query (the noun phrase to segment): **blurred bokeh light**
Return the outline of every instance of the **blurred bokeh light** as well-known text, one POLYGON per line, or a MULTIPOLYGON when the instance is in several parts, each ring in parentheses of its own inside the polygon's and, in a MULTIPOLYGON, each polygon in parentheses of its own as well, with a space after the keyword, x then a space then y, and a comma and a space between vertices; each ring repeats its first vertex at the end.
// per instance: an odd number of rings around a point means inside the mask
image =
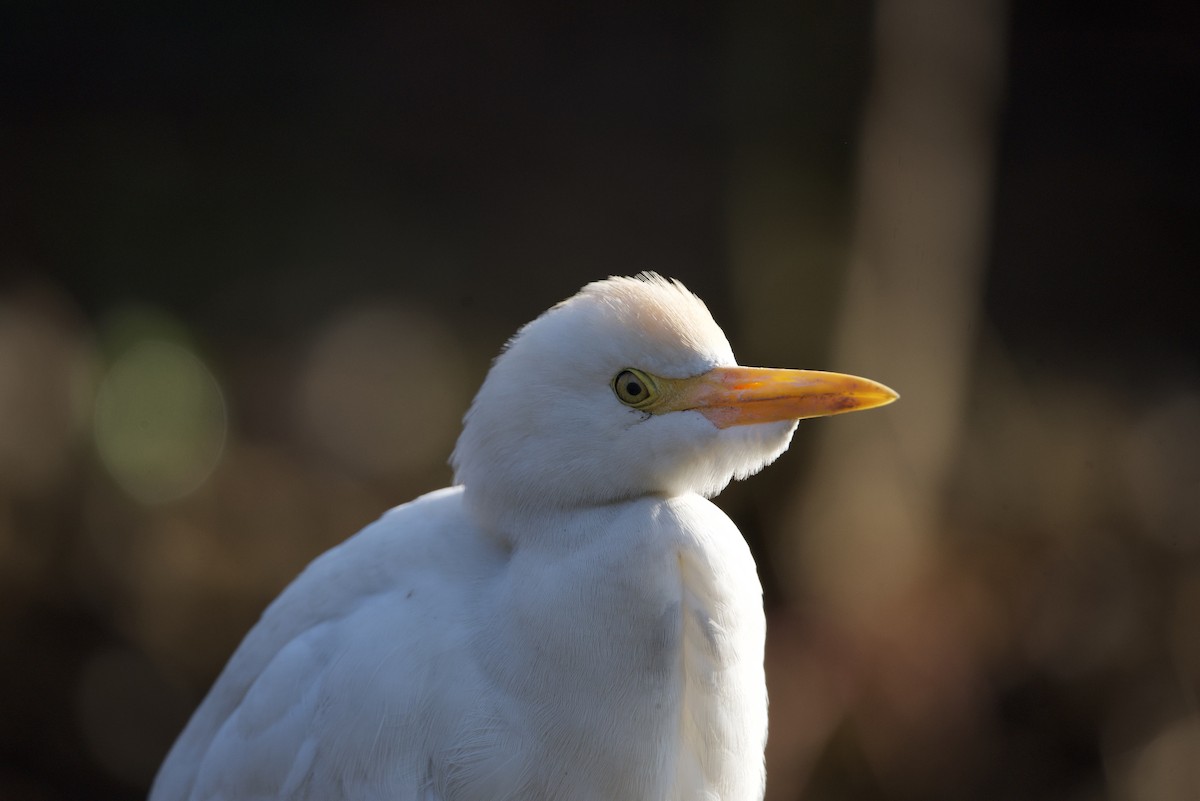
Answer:
POLYGON ((428 315, 383 307, 347 308, 320 331, 310 353, 298 391, 298 414, 305 436, 330 457, 357 475, 385 478, 422 472, 428 465, 443 461, 457 438, 460 421, 470 399, 463 356, 447 327, 428 315))
POLYGON ((754 548, 766 589, 771 713, 768 800, 1181 801, 1200 797, 1200 340, 1190 277, 1197 261, 1200 15, 1185 4, 1059 6, 1022 0, 883 0, 865 4, 741 2, 672 8, 598 2, 554 10, 402 4, 106 7, 18 2, 0 8, 0 699, 0 799, 141 798, 171 741, 260 610, 313 558, 396 504, 446 484, 459 421, 492 358, 520 324, 594 278, 651 268, 680 278, 708 302, 744 363, 856 371, 897 387, 903 400, 879 413, 803 424, 788 456, 719 498, 754 548))
POLYGON ((223 450, 227 423, 221 390, 212 374, 195 354, 176 342, 146 338, 133 344, 115 358, 100 384, 96 400, 95 435, 98 454, 114 478, 132 496, 145 503, 157 503, 178 499, 199 487, 215 467, 223 450))

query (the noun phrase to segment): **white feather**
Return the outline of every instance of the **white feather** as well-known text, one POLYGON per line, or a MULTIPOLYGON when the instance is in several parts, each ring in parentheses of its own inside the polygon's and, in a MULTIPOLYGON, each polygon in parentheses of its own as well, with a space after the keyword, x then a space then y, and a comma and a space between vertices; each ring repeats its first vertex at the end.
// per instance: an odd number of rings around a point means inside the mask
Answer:
POLYGON ((453 458, 457 485, 405 504, 315 561, 269 608, 238 649, 168 756, 154 784, 150 799, 390 799, 394 801, 547 801, 761 799, 767 716, 763 664, 764 618, 756 567, 735 525, 707 499, 734 478, 754 473, 786 450, 795 422, 718 429, 697 411, 650 415, 623 406, 611 392, 612 376, 628 366, 679 379, 735 363, 728 343, 701 302, 676 283, 649 275, 596 282, 523 328, 495 362, 469 413, 453 458))

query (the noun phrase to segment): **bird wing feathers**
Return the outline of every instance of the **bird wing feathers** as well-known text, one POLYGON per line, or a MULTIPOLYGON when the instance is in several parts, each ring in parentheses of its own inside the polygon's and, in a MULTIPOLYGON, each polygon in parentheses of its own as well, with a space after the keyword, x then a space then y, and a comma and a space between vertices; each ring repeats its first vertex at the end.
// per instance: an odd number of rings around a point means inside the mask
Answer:
POLYGON ((444 690, 469 684, 468 665, 451 657, 462 652, 461 589, 470 585, 472 550, 445 547, 469 527, 462 518, 457 489, 430 494, 396 509, 311 564, 268 609, 237 650, 166 759, 151 791, 151 801, 218 799, 345 798, 434 799, 427 769, 430 739, 439 735, 427 699, 439 698, 441 721, 452 720, 455 694, 444 690))

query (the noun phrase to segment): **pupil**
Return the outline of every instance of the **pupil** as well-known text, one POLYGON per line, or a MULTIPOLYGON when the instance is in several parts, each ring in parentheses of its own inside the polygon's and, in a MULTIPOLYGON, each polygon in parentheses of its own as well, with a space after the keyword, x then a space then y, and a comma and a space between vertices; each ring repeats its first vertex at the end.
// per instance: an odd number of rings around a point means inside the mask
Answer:
POLYGON ((643 388, 635 381, 630 381, 627 385, 627 390, 629 394, 635 396, 641 394, 643 388))

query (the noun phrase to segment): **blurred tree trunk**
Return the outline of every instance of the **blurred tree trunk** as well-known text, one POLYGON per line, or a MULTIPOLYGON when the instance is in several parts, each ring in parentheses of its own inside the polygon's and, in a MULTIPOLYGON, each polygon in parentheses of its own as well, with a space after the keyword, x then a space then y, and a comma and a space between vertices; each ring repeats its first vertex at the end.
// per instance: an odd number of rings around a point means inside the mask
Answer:
POLYGON ((926 571, 962 420, 981 299, 988 241, 997 108, 1002 86, 1005 8, 1001 0, 884 0, 878 4, 875 49, 875 74, 863 122, 855 231, 841 314, 837 320, 831 365, 885 382, 903 395, 896 407, 824 425, 813 464, 817 466, 793 518, 804 537, 791 562, 791 575, 801 576, 837 614, 867 620, 926 571))

